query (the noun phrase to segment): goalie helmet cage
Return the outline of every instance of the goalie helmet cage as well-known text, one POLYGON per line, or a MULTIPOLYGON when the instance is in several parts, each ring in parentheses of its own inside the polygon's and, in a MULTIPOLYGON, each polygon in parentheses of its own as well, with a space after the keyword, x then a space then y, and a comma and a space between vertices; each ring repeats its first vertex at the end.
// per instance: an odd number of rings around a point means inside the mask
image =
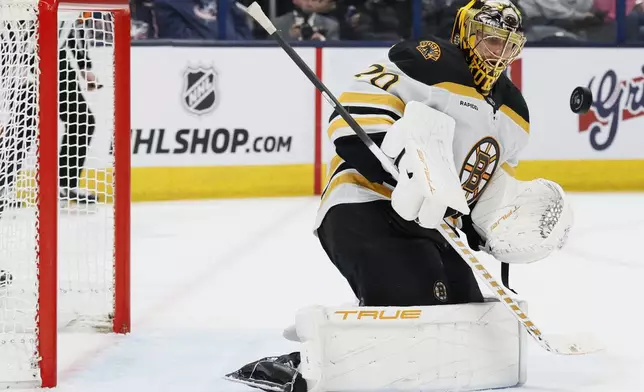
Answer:
MULTIPOLYGON (((61 328, 123 333, 130 332, 130 16, 128 0, 0 0, 0 268, 13 276, 9 284, 0 284, 0 387, 57 386, 57 334, 61 328), (59 211, 62 162, 72 162, 81 149, 81 145, 68 148, 69 159, 62 161, 59 157, 59 142, 65 132, 70 133, 71 126, 79 134, 92 127, 89 136, 68 137, 67 143, 84 143, 88 153, 77 188, 88 190, 99 197, 97 203, 75 203, 76 213, 69 214, 59 211), (74 38, 76 46, 81 39, 97 52, 91 68, 98 77, 102 102, 93 101, 85 80, 79 76, 76 82, 68 80, 72 68, 62 69, 65 47, 74 38), (90 140, 102 137, 98 133, 109 133, 106 152, 91 154, 90 140), (63 27, 65 15, 73 15, 71 27, 63 27), (69 312, 73 318, 63 320, 69 312)), ((77 76, 82 73, 76 63, 77 76)), ((79 60, 78 50, 73 55, 79 60)))

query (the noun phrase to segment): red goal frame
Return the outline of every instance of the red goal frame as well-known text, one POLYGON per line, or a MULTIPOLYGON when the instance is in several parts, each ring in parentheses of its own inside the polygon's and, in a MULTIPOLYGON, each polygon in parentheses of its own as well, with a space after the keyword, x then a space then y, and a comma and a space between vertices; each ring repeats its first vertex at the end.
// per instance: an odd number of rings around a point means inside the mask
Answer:
POLYGON ((130 120, 130 13, 128 0, 38 0, 38 47, 40 59, 39 94, 39 150, 37 156, 40 170, 37 174, 38 194, 37 200, 39 214, 38 227, 39 291, 37 329, 42 387, 55 387, 57 383, 57 305, 58 283, 57 265, 58 189, 58 9, 85 11, 110 11, 114 17, 114 119, 114 183, 114 214, 115 305, 112 331, 116 333, 127 333, 131 331, 130 316, 130 120))

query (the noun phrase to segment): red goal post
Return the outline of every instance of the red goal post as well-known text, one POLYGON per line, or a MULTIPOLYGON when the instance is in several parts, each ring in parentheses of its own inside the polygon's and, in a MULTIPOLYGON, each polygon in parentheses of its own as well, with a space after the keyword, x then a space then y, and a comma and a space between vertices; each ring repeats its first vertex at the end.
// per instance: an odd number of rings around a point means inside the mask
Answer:
POLYGON ((6 280, 0 287, 0 386, 33 385, 52 387, 57 385, 58 330, 95 330, 105 332, 126 333, 130 331, 130 17, 128 0, 1 0, 0 5, 0 268, 6 280), (98 77, 94 84, 90 74, 98 77))

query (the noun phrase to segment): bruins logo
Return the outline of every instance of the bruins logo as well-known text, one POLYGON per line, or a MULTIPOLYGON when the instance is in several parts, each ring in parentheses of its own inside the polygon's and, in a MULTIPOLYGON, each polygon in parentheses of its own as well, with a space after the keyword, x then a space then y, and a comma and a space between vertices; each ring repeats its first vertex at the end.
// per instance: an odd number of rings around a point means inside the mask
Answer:
POLYGON ((416 48, 423 56, 427 60, 431 60, 436 61, 440 58, 441 54, 441 49, 439 45, 435 42, 431 41, 421 41, 416 48))
POLYGON ((437 281, 434 286, 434 292, 435 298, 442 302, 446 302, 448 298, 447 288, 445 284, 441 281, 437 281))
POLYGON ((466 199, 469 205, 476 201, 485 188, 498 165, 498 157, 500 150, 498 142, 492 137, 486 137, 477 142, 476 144, 468 154, 463 164, 460 174, 461 184, 466 193, 466 199))

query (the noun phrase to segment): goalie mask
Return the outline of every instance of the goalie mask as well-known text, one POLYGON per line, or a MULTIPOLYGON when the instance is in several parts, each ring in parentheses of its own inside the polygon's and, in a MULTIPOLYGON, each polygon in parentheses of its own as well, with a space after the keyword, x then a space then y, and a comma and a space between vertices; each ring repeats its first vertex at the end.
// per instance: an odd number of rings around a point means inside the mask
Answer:
POLYGON ((464 51, 476 85, 483 94, 487 95, 504 70, 517 58, 524 46, 526 39, 523 33, 521 14, 517 7, 508 0, 471 0, 467 5, 459 9, 453 27, 451 40, 464 51))

